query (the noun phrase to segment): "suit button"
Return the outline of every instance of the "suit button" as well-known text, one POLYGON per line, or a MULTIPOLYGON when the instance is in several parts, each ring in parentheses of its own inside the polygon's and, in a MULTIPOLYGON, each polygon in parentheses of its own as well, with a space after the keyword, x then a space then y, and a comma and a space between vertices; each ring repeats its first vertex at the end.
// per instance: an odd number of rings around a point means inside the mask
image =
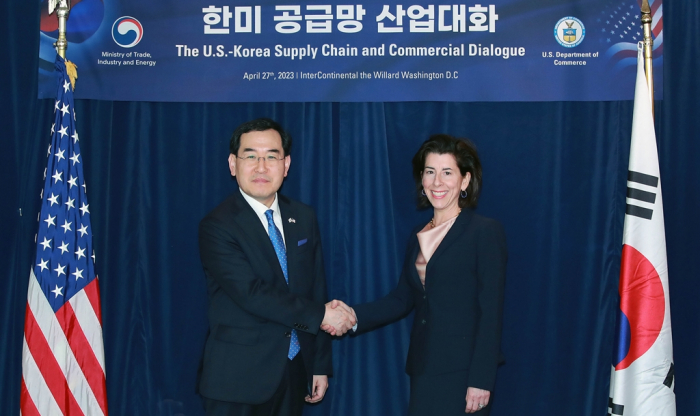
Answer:
POLYGON ((424 318, 421 322, 422 324, 426 324, 427 323, 425 319, 424 318))
POLYGON ((423 299, 427 299, 427 296, 425 295, 423 295, 423 299))
POLYGON ((285 332, 284 335, 285 337, 290 338, 291 336, 291 332, 285 332))

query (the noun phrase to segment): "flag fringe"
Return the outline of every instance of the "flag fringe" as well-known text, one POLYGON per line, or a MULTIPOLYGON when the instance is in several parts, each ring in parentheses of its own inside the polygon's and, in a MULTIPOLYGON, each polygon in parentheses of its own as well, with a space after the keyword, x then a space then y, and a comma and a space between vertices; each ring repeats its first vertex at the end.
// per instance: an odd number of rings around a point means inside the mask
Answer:
POLYGON ((73 89, 75 92, 75 87, 76 81, 78 77, 77 72, 77 65, 70 61, 66 60, 65 62, 66 70, 70 80, 73 89))

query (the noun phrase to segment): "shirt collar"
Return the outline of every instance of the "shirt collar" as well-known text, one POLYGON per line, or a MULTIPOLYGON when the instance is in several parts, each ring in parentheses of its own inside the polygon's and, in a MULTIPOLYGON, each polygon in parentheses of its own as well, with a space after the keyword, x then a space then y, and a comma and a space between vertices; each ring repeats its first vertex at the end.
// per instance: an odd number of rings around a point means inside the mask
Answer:
POLYGON ((255 199, 247 194, 241 189, 239 188, 241 193, 244 198, 259 217, 265 218, 265 212, 271 208, 275 214, 279 215, 279 206, 277 193, 275 193, 275 197, 272 204, 269 208, 265 205, 255 199))

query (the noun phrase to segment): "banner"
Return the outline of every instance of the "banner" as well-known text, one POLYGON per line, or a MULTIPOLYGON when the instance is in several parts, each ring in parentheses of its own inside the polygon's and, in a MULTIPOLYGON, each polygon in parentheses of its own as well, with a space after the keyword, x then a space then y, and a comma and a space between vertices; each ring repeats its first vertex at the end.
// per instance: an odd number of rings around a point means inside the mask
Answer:
MULTIPOLYGON (((640 4, 635 0, 486 0, 414 2, 366 0, 334 4, 322 0, 286 1, 212 0, 165 0, 157 2, 134 0, 73 0, 67 27, 69 45, 66 56, 78 65, 81 75, 75 97, 110 100, 199 102, 384 101, 593 101, 632 99, 636 43, 642 39, 640 4)), ((47 0, 42 0, 39 98, 52 97, 53 43, 57 35, 56 17, 47 15, 47 0)), ((661 0, 652 0, 656 97, 662 98, 663 22, 661 0)))
POLYGON ((608 415, 621 416, 676 416, 674 373, 664 218, 658 157, 651 105, 644 72, 644 62, 640 46, 639 54, 628 177, 626 214, 624 224, 622 256, 619 287, 620 304, 615 337, 615 343, 608 409, 608 415))

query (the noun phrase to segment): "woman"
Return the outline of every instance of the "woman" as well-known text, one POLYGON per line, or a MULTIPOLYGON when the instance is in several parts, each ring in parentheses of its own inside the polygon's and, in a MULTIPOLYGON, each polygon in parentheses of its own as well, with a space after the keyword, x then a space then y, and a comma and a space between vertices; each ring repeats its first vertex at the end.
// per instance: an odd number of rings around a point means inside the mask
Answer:
POLYGON ((481 166, 475 147, 468 141, 441 134, 431 136, 421 147, 413 159, 413 174, 417 187, 419 207, 433 207, 433 217, 429 223, 417 227, 411 234, 398 286, 381 300, 355 306, 358 333, 368 331, 404 316, 415 309, 406 368, 411 379, 409 415, 432 416, 446 416, 477 412, 481 416, 489 413, 490 393, 494 387, 497 367, 502 360, 500 348, 503 296, 507 255, 505 235, 502 226, 494 220, 477 215, 469 208, 476 207, 480 190, 482 174, 481 166))

